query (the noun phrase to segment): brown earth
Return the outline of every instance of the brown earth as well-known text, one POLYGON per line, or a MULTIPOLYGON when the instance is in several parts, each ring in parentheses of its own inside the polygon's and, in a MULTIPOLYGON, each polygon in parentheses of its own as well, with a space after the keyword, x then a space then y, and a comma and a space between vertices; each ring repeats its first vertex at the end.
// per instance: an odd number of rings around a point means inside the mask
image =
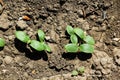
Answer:
POLYGON ((4 0, 4 5, 0 4, 0 37, 4 38, 6 42, 6 43, 5 47, 0 49, 0 80, 119 80, 120 76, 120 16, 120 1, 118 0, 4 0), (87 54, 79 53, 73 54, 65 53, 64 48, 64 47, 69 41, 66 34, 65 35, 65 30, 67 25, 70 25, 74 27, 78 27, 83 29, 88 34, 94 37, 96 43, 95 46, 95 50, 93 54, 87 54), (15 38, 15 31, 18 30, 22 30, 26 32, 31 38, 32 39, 37 39, 36 34, 38 29, 40 29, 44 31, 46 35, 46 40, 47 44, 51 47, 52 51, 52 53, 39 52, 32 50, 31 50, 24 44, 19 41, 15 38), (71 71, 79 67, 81 66, 85 66, 85 72, 82 76, 80 75, 73 77, 71 75, 71 71), (21 16, 26 16, 26 15, 31 18, 27 21, 25 20, 20 20, 21 16))

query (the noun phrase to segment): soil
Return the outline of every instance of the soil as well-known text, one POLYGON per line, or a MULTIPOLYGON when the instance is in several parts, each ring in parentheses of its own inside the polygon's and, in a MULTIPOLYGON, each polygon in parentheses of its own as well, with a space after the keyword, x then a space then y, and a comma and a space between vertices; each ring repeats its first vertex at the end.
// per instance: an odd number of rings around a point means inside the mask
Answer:
POLYGON ((0 3, 0 37, 5 39, 6 44, 5 47, 0 49, 0 80, 119 80, 120 78, 120 16, 120 0, 3 0, 4 4, 0 3), (69 37, 68 39, 65 30, 67 25, 70 25, 74 27, 78 27, 84 30, 88 34, 92 36, 95 40, 95 50, 93 54, 77 53, 72 54, 68 53, 65 53, 64 46, 69 43, 69 37), (50 46, 52 51, 51 53, 43 52, 38 52, 34 50, 29 49, 29 47, 15 38, 15 30, 21 30, 25 32, 33 39, 37 39, 36 33, 38 29, 44 30, 46 37, 46 43, 50 46), (85 72, 83 75, 79 75, 74 77, 71 76, 71 71, 76 69, 81 66, 85 66, 85 72), (24 16, 28 16, 31 20, 24 20, 20 19, 24 16))

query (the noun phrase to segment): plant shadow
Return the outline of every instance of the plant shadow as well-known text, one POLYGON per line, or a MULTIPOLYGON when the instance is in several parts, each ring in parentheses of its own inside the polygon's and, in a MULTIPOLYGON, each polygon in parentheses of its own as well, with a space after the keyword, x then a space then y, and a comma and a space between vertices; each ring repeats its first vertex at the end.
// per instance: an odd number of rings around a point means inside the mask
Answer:
POLYGON ((2 51, 4 48, 5 47, 0 47, 0 51, 2 51))
POLYGON ((92 54, 82 53, 84 52, 79 52, 77 53, 64 53, 63 52, 62 57, 67 60, 72 60, 76 58, 76 56, 79 60, 83 61, 87 61, 86 60, 91 58, 92 56, 92 54))
POLYGON ((77 53, 63 53, 62 56, 64 59, 71 60, 75 59, 77 55, 75 54, 77 53))
POLYGON ((82 61, 86 61, 86 60, 91 58, 92 56, 92 54, 90 53, 85 53, 81 52, 77 54, 78 59, 80 59, 82 61))
POLYGON ((40 52, 35 50, 31 48, 31 50, 27 48, 27 44, 20 41, 16 38, 14 40, 16 49, 20 52, 25 53, 25 56, 30 59, 32 60, 36 60, 43 59, 45 61, 49 60, 48 59, 47 53, 44 51, 40 51, 40 52))

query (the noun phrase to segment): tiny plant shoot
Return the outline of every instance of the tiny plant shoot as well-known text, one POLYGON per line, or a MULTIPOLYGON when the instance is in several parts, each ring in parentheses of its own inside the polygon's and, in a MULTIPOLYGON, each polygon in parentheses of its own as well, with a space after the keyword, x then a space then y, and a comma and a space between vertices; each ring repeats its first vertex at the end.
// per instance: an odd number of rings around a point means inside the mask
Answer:
POLYGON ((74 28, 68 25, 66 28, 67 33, 70 35, 70 41, 72 42, 66 45, 65 44, 65 48, 66 52, 73 53, 80 51, 80 52, 89 53, 93 53, 94 51, 94 46, 95 42, 93 38, 94 37, 92 37, 88 35, 87 36, 85 35, 83 30, 79 28, 74 28), (82 44, 78 43, 79 39, 81 39, 83 43, 84 40, 84 43, 82 44))
POLYGON ((0 38, 0 47, 4 47, 5 45, 5 40, 2 38, 0 38))
POLYGON ((15 34, 17 39, 25 43, 26 43, 31 47, 37 51, 46 51, 51 52, 51 50, 49 46, 45 43, 44 38, 45 40, 45 35, 43 31, 42 30, 38 30, 38 34, 37 32, 39 40, 40 41, 35 40, 31 40, 30 38, 25 32, 21 31, 16 31, 15 34))
POLYGON ((85 71, 85 67, 83 66, 80 67, 72 71, 72 76, 78 76, 79 74, 82 75, 85 71))

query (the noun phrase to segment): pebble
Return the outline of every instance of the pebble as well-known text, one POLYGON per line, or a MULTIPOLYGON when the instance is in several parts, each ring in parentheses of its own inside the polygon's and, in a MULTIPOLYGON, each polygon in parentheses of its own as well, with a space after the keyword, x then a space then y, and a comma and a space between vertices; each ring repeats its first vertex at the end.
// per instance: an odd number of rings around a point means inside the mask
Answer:
POLYGON ((26 72, 24 72, 23 75, 25 77, 29 77, 28 73, 26 72))
POLYGON ((9 56, 5 56, 4 60, 6 64, 9 64, 13 62, 13 58, 9 56))
POLYGON ((111 71, 110 69, 102 69, 102 71, 101 72, 105 75, 109 74, 111 71))
POLYGON ((88 22, 82 18, 80 18, 76 20, 82 24, 81 28, 82 26, 82 29, 87 30, 91 29, 90 28, 90 26, 88 22))
POLYGON ((50 35, 52 36, 50 36, 54 43, 55 42, 59 43, 59 35, 53 30, 52 29, 50 35))
POLYGON ((102 24, 102 27, 99 27, 99 31, 106 31, 107 27, 107 25, 106 24, 102 24))
POLYGON ((32 69, 33 67, 34 69, 34 63, 35 62, 31 61, 25 65, 27 66, 25 67, 28 67, 32 69))
POLYGON ((111 40, 115 41, 119 41, 120 39, 120 38, 114 38, 111 40))
POLYGON ((77 14, 80 16, 83 16, 83 12, 80 8, 80 10, 77 10, 77 14))
POLYGON ((2 14, 0 17, 0 28, 6 30, 11 26, 13 25, 13 22, 10 22, 8 19, 8 18, 7 14, 2 14))
POLYGON ((115 63, 120 66, 120 49, 116 48, 113 49, 114 59, 115 63))
POLYGON ((17 56, 14 58, 15 62, 21 62, 21 57, 19 56, 17 56))
MULTIPOLYGON (((99 71, 103 74, 107 74, 111 73, 111 70, 113 66, 113 59, 106 54, 108 53, 101 51, 96 50, 95 49, 94 54, 92 58, 93 58, 93 63, 94 61, 93 65, 97 65, 95 67, 96 71, 98 71, 99 73, 99 71)), ((96 73, 96 72, 95 71, 95 73, 96 73)))
POLYGON ((16 22, 18 28, 23 29, 27 28, 28 26, 25 21, 21 20, 20 20, 16 22))
POLYGON ((10 40, 12 40, 16 37, 13 35, 12 35, 8 36, 9 41, 10 40))
POLYGON ((97 17, 95 15, 91 15, 90 18, 90 19, 94 21, 97 17))
POLYGON ((46 41, 47 40, 50 40, 51 39, 50 36, 45 36, 46 41))

